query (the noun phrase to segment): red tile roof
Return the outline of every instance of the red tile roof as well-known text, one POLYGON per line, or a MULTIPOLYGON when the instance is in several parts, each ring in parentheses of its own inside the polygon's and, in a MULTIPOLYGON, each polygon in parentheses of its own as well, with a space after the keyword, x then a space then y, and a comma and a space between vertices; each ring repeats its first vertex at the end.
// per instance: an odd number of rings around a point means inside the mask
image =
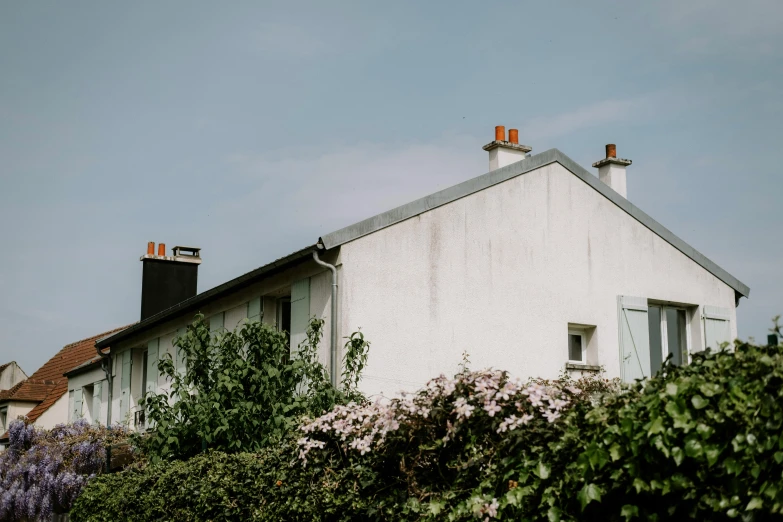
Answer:
MULTIPOLYGON (((68 391, 68 380, 63 374, 76 367, 92 360, 96 357, 95 344, 97 340, 124 329, 131 325, 126 325, 65 346, 54 356, 28 378, 10 389, 0 392, 0 401, 12 400, 40 402, 27 415, 28 421, 33 422, 37 419, 62 396, 68 391)), ((0 441, 8 438, 8 432, 0 436, 0 441)))

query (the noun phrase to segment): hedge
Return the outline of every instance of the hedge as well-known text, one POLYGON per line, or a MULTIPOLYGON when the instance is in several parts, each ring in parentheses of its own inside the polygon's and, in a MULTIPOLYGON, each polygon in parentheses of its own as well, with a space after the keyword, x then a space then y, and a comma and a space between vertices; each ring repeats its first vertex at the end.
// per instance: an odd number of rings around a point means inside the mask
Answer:
POLYGON ((694 353, 692 364, 679 368, 667 364, 658 376, 615 391, 612 384, 600 380, 515 383, 504 372, 462 372, 453 379, 439 378, 417 393, 383 404, 351 404, 302 423, 300 437, 253 454, 206 453, 186 461, 143 466, 92 480, 72 510, 72 521, 129 520, 312 520, 335 521, 384 520, 669 520, 673 519, 764 520, 780 515, 783 501, 783 348, 737 344, 732 351, 694 353))

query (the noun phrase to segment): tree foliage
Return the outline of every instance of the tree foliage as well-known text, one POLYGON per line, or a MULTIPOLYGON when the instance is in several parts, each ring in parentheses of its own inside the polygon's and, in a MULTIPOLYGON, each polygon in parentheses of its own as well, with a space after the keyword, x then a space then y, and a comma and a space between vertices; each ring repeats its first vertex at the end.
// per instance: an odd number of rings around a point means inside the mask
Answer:
POLYGON ((142 401, 151 430, 138 440, 152 461, 171 458, 187 458, 209 448, 230 452, 255 451, 281 440, 294 428, 302 415, 319 415, 336 405, 363 399, 356 388, 369 346, 360 332, 353 334, 346 345, 345 365, 347 369, 340 389, 331 385, 326 368, 318 360, 317 348, 321 339, 323 320, 312 320, 307 331, 307 339, 290 355, 288 334, 256 321, 243 324, 237 331, 210 332, 209 325, 198 315, 185 334, 175 339, 175 345, 185 363, 185 369, 178 369, 169 353, 158 362, 159 371, 171 382, 168 391, 161 393, 148 393, 142 401))

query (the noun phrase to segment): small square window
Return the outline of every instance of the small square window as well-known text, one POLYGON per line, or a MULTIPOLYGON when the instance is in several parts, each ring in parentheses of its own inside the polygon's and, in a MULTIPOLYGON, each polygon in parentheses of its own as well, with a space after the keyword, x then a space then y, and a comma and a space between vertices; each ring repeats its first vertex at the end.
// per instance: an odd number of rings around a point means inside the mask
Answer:
POLYGON ((584 364, 586 361, 586 355, 585 336, 584 332, 579 331, 569 330, 568 335, 568 353, 569 361, 584 364))

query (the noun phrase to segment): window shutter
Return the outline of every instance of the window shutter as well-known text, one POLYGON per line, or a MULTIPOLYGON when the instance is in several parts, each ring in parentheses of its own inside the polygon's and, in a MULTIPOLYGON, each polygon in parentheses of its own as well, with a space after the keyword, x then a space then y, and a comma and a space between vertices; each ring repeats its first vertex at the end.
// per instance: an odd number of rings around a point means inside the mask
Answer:
MULTIPOLYGON (((181 348, 174 346, 175 352, 175 369, 181 373, 184 373, 186 366, 184 353, 181 348)), ((178 338, 186 336, 186 328, 179 328, 174 339, 178 338)))
POLYGON ((130 389, 132 363, 131 354, 131 350, 125 350, 121 355, 122 366, 121 373, 121 383, 119 417, 119 422, 124 424, 129 413, 130 389))
POLYGON ((291 291, 291 321, 290 344, 290 350, 292 354, 296 353, 300 344, 306 340, 306 333, 310 318, 310 279, 306 278, 293 283, 291 291))
POLYGON ((635 380, 650 376, 650 348, 647 299, 642 298, 620 296, 620 340, 621 374, 624 382, 631 382, 635 380))
POLYGON ((703 306, 703 315, 705 339, 705 347, 715 350, 720 349, 720 345, 725 342, 731 342, 731 334, 730 323, 731 315, 728 309, 710 306, 703 306))
POLYGON ((93 423, 97 425, 100 424, 100 415, 102 395, 102 381, 98 381, 93 386, 93 399, 92 409, 93 423))
POLYGON ((247 307, 247 317, 249 321, 261 321, 261 298, 259 297, 248 302, 247 307))
POLYGON ((74 415, 74 391, 70 389, 68 400, 69 400, 68 405, 68 422, 72 422, 75 420, 74 415))
POLYGON ((159 345, 160 339, 158 338, 148 342, 147 355, 147 381, 145 384, 145 393, 157 393, 158 372, 157 363, 158 363, 159 345))
POLYGON ((82 418, 82 402, 83 392, 81 388, 74 390, 74 402, 73 419, 74 421, 82 418))
POLYGON ((220 333, 224 326, 224 312, 222 312, 209 317, 209 329, 212 334, 220 333))

